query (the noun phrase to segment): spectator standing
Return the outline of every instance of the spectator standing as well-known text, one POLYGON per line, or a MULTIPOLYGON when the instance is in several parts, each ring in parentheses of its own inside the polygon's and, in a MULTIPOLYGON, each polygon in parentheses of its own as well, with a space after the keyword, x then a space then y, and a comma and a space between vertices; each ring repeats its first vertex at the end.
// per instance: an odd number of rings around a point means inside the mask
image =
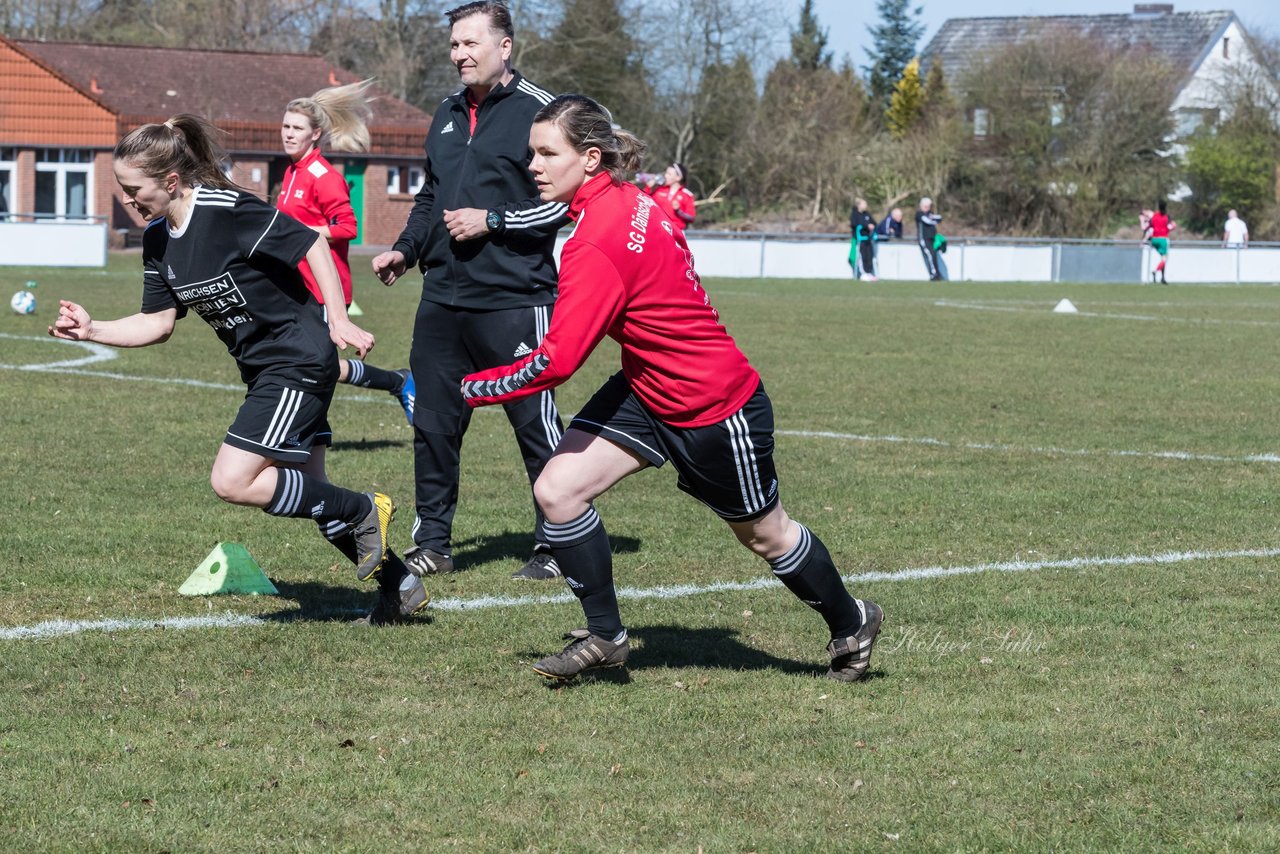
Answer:
POLYGON ((938 250, 935 239, 937 235, 937 225, 943 218, 932 210, 932 199, 924 196, 920 201, 915 217, 917 237, 917 241, 923 257, 927 272, 931 281, 939 281, 944 278, 939 265, 938 250))
POLYGON ((696 201, 694 195, 684 184, 687 174, 684 165, 673 161, 664 171, 661 182, 651 178, 645 185, 644 192, 651 196, 676 227, 681 231, 693 222, 696 216, 696 201))
MULTIPOLYGON (((372 81, 367 81, 324 89, 307 98, 297 98, 287 103, 281 126, 282 145, 291 162, 285 172, 276 206, 326 239, 341 282, 344 302, 349 309, 353 299, 352 280, 348 259, 348 244, 358 233, 358 223, 352 207, 345 178, 324 156, 321 149, 326 143, 331 150, 353 152, 368 151, 370 140, 367 124, 371 114, 365 94, 372 81)), ((358 359, 339 359, 339 382, 386 391, 398 399, 411 426, 414 394, 413 379, 408 369, 393 371, 368 365, 358 359)), ((305 259, 298 267, 310 292, 324 306, 324 298, 305 259)))
POLYGON ((533 169, 545 199, 566 202, 578 226, 563 250, 561 303, 545 340, 533 353, 511 364, 467 376, 461 390, 471 406, 495 404, 557 386, 577 371, 607 334, 621 347, 622 370, 607 381, 578 414, 534 488, 546 514, 546 531, 588 626, 568 632, 566 649, 532 665, 536 673, 553 680, 570 680, 587 669, 625 666, 630 648, 614 588, 611 544, 593 501, 626 477, 670 460, 679 474, 678 485, 720 516, 742 544, 765 561, 786 588, 821 615, 830 632, 828 677, 851 682, 864 678, 884 614, 874 602, 852 598, 822 540, 783 510, 774 460, 773 408, 759 376, 725 329, 700 284, 684 237, 639 189, 624 181, 643 153, 643 142, 613 126, 607 110, 583 95, 563 95, 538 112, 530 136, 533 169))
POLYGON ((1242 249, 1248 246, 1249 233, 1247 225, 1238 215, 1237 211, 1233 209, 1228 212, 1224 228, 1223 240, 1225 248, 1231 248, 1242 249))
POLYGON ((876 223, 873 217, 868 213, 866 199, 857 198, 850 215, 850 224, 852 236, 852 243, 849 258, 855 277, 870 282, 877 281, 874 258, 874 247, 876 223))
MULTIPOLYGON (((414 545, 405 555, 410 571, 419 576, 456 571, 452 553, 452 525, 457 507, 460 473, 460 448, 472 414, 457 391, 463 375, 521 358, 538 347, 549 325, 556 296, 555 235, 566 219, 566 204, 542 201, 529 170, 528 134, 534 114, 553 97, 512 69, 514 31, 507 6, 499 2, 471 2, 448 11, 451 59, 464 86, 437 107, 426 141, 426 179, 394 248, 373 258, 373 272, 390 285, 415 264, 423 271, 423 295, 416 314, 410 364, 417 388, 414 415, 416 518, 412 531, 414 545)), ((551 390, 506 405, 531 487, 564 431, 551 390)), ((533 556, 514 574, 516 578, 553 579, 561 575, 548 545, 535 541, 533 556)), ((535 505, 535 531, 541 531, 541 514, 535 505)))

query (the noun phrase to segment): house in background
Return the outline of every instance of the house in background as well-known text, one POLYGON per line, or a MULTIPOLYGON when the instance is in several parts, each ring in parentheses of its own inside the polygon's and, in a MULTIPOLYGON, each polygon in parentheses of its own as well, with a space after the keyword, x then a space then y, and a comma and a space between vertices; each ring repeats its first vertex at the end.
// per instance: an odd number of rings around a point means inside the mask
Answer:
MULTIPOLYGON (((1173 4, 1137 4, 1131 14, 989 17, 948 19, 922 52, 922 71, 939 60, 951 86, 957 83, 965 69, 1012 44, 1062 35, 1082 36, 1121 50, 1145 50, 1165 57, 1174 68, 1186 71, 1171 107, 1176 117, 1176 137, 1183 140, 1202 126, 1211 125, 1228 116, 1231 91, 1246 81, 1262 86, 1280 101, 1280 89, 1233 11, 1175 12, 1173 4)), ((996 105, 975 106, 969 114, 975 136, 986 136, 993 122, 999 122, 996 105)))
MULTIPOLYGON (((230 134, 223 142, 232 159, 230 176, 239 184, 272 202, 288 161, 281 148, 280 125, 286 103, 324 88, 358 81, 358 77, 317 56, 12 40, 0 36, 0 214, 11 219, 105 217, 117 245, 144 224, 134 211, 124 206, 112 172, 111 154, 118 139, 137 126, 186 112, 202 115, 230 134)), ((355 243, 391 244, 402 229, 424 177, 423 143, 431 116, 375 88, 370 152, 325 154, 346 175, 361 231, 355 243)))

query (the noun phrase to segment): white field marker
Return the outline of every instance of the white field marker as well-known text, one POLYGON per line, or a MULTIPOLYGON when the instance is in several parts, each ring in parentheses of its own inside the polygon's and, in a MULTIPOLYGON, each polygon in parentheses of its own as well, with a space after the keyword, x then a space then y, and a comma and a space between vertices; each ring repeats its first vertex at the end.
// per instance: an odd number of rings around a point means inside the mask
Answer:
MULTIPOLYGON (((1104 567, 1161 566, 1196 561, 1250 558, 1272 558, 1280 556, 1280 547, 1215 551, 1188 551, 1106 557, 1084 557, 1037 561, 1018 560, 949 567, 933 566, 886 572, 875 571, 845 575, 843 580, 850 585, 883 582, 919 581, 998 572, 1032 572, 1046 570, 1075 570, 1104 567)), ((55 620, 32 625, 0 628, 0 640, 40 640, 92 631, 117 632, 156 629, 184 630, 189 629, 232 628, 278 624, 278 620, 226 612, 219 615, 147 619, 55 620)), ((617 590, 618 598, 625 600, 676 599, 716 593, 783 589, 779 581, 767 575, 748 582, 722 582, 703 585, 669 585, 647 588, 624 587, 617 590)), ((543 596, 448 598, 432 601, 431 610, 454 612, 572 603, 575 597, 567 591, 543 596)))

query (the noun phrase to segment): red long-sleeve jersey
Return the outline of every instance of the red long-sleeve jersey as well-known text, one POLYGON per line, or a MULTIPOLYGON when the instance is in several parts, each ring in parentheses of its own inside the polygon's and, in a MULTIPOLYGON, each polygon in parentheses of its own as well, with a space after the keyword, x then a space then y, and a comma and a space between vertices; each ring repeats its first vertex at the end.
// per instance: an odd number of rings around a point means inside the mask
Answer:
POLYGON ((644 191, 655 200, 679 231, 683 231, 687 225, 692 224, 696 216, 696 204, 694 194, 683 186, 676 188, 664 185, 651 188, 646 187, 644 191))
POLYGON ((693 268, 693 260, 682 234, 647 195, 631 184, 615 184, 606 173, 587 180, 574 197, 568 213, 578 225, 562 251, 558 297, 548 331, 537 350, 513 364, 468 375, 463 381, 463 396, 471 406, 503 403, 551 388, 568 380, 607 334, 621 345, 622 370, 636 396, 661 420, 676 427, 700 427, 718 423, 740 409, 757 388, 760 378, 722 325, 693 268))
MULTIPOLYGON (((349 305, 352 300, 352 285, 348 257, 348 242, 357 235, 357 221, 350 202, 349 191, 345 178, 321 154, 319 149, 314 148, 298 162, 289 164, 284 174, 281 191, 276 206, 308 227, 327 226, 331 232, 328 242, 342 285, 344 301, 349 305)), ((323 304, 323 298, 305 258, 298 266, 309 291, 323 304)))

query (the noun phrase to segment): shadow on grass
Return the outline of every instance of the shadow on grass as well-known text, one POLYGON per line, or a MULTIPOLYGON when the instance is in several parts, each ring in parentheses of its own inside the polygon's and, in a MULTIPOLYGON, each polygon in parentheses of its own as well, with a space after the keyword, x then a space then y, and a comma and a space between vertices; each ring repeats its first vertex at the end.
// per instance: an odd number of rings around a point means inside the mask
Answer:
MULTIPOLYGON (((364 590, 353 592, 349 587, 340 587, 314 582, 290 582, 273 579, 281 598, 294 601, 297 605, 296 609, 281 610, 260 615, 261 619, 282 622, 349 622, 369 614, 377 602, 379 593, 376 586, 371 584, 364 590)), ((432 621, 428 613, 423 612, 406 620, 403 624, 421 623, 426 624, 432 621)))
MULTIPOLYGON (((508 561, 522 563, 531 556, 533 548, 533 537, 531 532, 506 531, 502 533, 469 538, 455 543, 453 556, 459 571, 465 571, 474 566, 494 561, 508 561)), ((634 553, 640 551, 640 540, 634 537, 622 536, 610 536, 612 551, 616 554, 634 553)))
POLYGON ((739 639, 737 630, 726 628, 693 628, 669 625, 628 628, 628 634, 641 642, 640 648, 633 649, 628 665, 633 669, 662 668, 719 668, 737 670, 773 670, 786 673, 812 675, 821 672, 812 662, 802 662, 778 657, 744 644, 739 639))
POLYGON ((382 439, 364 439, 356 441, 336 441, 328 449, 333 452, 356 451, 366 451, 379 450, 387 448, 401 448, 412 444, 406 440, 382 439))
MULTIPOLYGON (((802 676, 819 677, 826 673, 826 666, 812 661, 802 662, 778 657, 746 645, 738 640, 738 631, 726 628, 692 628, 668 625, 627 628, 634 644, 626 669, 592 670, 573 680, 562 682, 547 681, 546 687, 554 689, 581 687, 597 682, 626 685, 632 681, 629 671, 663 668, 719 668, 739 671, 768 670, 802 676)), ((871 670, 863 681, 884 678, 884 671, 871 670)), ((524 652, 525 657, 537 658, 546 653, 524 652)))

